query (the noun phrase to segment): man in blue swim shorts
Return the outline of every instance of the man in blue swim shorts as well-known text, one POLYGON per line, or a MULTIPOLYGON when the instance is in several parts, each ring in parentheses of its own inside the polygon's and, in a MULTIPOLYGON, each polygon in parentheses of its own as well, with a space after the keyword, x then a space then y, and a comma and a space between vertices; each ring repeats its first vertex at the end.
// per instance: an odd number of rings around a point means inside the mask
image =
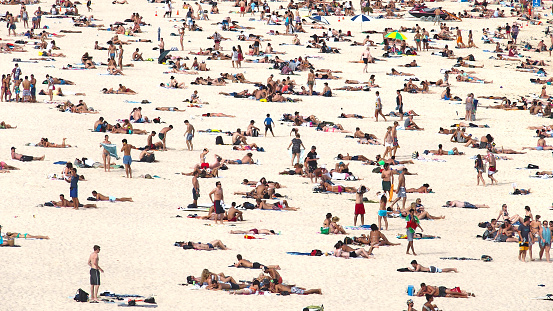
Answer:
POLYGON ((126 177, 128 178, 132 178, 132 171, 131 167, 132 159, 130 152, 131 154, 131 149, 137 149, 137 148, 129 144, 128 144, 126 139, 122 139, 123 145, 123 146, 120 151, 124 153, 123 162, 123 163, 125 167, 126 177))
POLYGON ((78 209, 79 205, 78 196, 78 185, 79 175, 78 177, 76 168, 72 168, 71 171, 71 177, 69 180, 65 180, 70 184, 70 196, 72 199, 74 205, 74 209, 78 209))

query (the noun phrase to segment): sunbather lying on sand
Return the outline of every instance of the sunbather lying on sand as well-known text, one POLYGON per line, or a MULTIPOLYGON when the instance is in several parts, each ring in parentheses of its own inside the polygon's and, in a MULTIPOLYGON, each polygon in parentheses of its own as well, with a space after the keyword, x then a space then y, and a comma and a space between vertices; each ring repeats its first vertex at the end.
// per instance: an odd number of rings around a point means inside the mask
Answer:
POLYGON ((101 201, 120 202, 133 202, 133 199, 131 198, 124 198, 126 197, 121 198, 117 198, 113 196, 106 196, 99 193, 98 194, 95 190, 91 192, 94 198, 95 197, 97 201, 101 201))
POLYGON ((221 240, 215 240, 208 243, 194 242, 191 241, 187 242, 177 242, 176 241, 175 246, 183 247, 183 249, 205 250, 209 251, 217 249, 225 250, 229 250, 222 242, 221 240))

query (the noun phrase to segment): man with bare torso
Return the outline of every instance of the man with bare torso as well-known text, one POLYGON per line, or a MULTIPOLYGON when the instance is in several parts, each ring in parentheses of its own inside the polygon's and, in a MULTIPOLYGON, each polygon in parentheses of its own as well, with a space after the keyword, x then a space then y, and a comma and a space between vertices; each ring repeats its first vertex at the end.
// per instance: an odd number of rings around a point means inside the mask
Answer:
POLYGON ((391 207, 401 199, 403 199, 402 204, 402 208, 405 209, 406 197, 405 176, 407 172, 407 168, 405 166, 401 171, 398 177, 398 186, 396 190, 397 196, 395 200, 391 203, 391 207))
POLYGON ((90 272, 91 293, 91 297, 90 302, 93 303, 99 303, 98 298, 98 291, 100 284, 100 273, 105 271, 98 265, 99 259, 98 253, 100 252, 100 246, 94 244, 93 250, 94 250, 91 254, 88 261, 88 265, 91 267, 90 272))
POLYGON ((165 127, 159 132, 158 136, 161 141, 163 145, 163 149, 161 150, 167 151, 166 144, 166 136, 168 132, 169 131, 173 129, 173 126, 171 125, 167 126, 169 127, 165 127))
POLYGON ((133 202, 133 199, 131 198, 124 198, 126 197, 121 198, 117 198, 113 196, 106 196, 99 193, 95 191, 92 191, 92 194, 94 198, 96 198, 97 201, 101 201, 120 202, 133 202))
POLYGON ((217 221, 220 217, 221 223, 222 225, 223 223, 223 218, 225 211, 222 204, 223 204, 223 199, 224 199, 222 186, 220 181, 216 181, 216 188, 212 190, 209 194, 209 196, 215 207, 215 213, 216 215, 215 220, 215 224, 217 224, 217 221))
POLYGON ((132 160, 131 153, 131 149, 135 149, 137 148, 133 146, 129 144, 128 144, 126 139, 122 140, 123 145, 120 151, 124 153, 123 159, 123 163, 125 167, 126 177, 128 178, 132 178, 132 171, 131 166, 132 160))
POLYGON ((186 139, 186 143, 188 150, 192 151, 193 149, 193 145, 192 140, 194 136, 195 132, 195 131, 194 127, 190 124, 188 120, 185 120, 184 123, 187 126, 186 131, 184 135, 186 139))

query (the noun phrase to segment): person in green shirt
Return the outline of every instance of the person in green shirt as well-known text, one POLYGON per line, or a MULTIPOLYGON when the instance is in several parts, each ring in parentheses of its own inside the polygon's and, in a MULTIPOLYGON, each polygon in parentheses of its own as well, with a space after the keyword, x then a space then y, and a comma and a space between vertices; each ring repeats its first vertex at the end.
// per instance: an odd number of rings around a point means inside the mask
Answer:
POLYGON ((409 213, 405 219, 407 223, 406 227, 407 229, 407 238, 408 242, 406 254, 410 254, 408 249, 412 249, 413 255, 416 255, 413 244, 414 236, 416 229, 419 228, 423 231, 424 231, 422 227, 420 225, 418 217, 414 215, 415 210, 410 208, 409 213))

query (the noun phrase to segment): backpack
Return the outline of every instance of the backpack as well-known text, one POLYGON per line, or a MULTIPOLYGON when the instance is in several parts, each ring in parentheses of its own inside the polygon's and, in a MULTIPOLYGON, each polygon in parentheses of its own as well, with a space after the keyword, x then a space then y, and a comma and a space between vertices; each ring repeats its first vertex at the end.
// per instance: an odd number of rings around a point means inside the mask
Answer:
POLYGON ((539 166, 537 165, 532 164, 528 164, 527 168, 530 169, 539 169, 539 166))
POLYGON ((78 302, 87 302, 88 300, 89 294, 80 288, 79 288, 76 293, 74 300, 78 302))
POLYGON ((312 250, 312 253, 311 251, 310 256, 322 256, 323 254, 321 250, 314 249, 316 250, 312 250))
POLYGON ((155 161, 155 154, 150 154, 145 156, 144 156, 141 162, 146 162, 151 163, 155 161))
POLYGON ((307 307, 306 307, 302 310, 305 311, 324 311, 324 309, 323 305, 319 306, 312 305, 307 307))
POLYGON ((216 145, 224 145, 223 139, 222 136, 217 136, 215 142, 216 145))
POLYGON ((252 137, 259 137, 259 131, 257 129, 253 129, 252 132, 252 137))
POLYGON ((242 205, 243 208, 248 209, 255 209, 255 205, 249 202, 244 202, 242 205))

